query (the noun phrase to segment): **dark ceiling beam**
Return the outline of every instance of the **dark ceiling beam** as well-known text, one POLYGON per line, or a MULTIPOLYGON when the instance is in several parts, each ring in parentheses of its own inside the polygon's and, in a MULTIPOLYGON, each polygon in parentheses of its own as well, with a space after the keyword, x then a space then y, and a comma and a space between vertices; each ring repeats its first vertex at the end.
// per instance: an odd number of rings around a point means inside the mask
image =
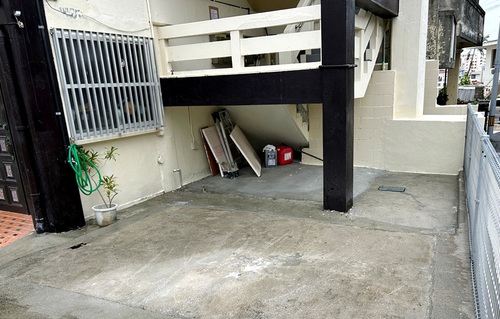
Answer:
POLYGON ((356 0, 355 2, 356 6, 373 13, 376 15, 386 19, 394 18, 394 17, 398 16, 399 12, 399 0, 356 0))
POLYGON ((228 105, 247 105, 280 104, 321 103, 321 74, 318 69, 311 70, 233 75, 180 78, 167 78, 161 79, 162 96, 164 106, 228 105))

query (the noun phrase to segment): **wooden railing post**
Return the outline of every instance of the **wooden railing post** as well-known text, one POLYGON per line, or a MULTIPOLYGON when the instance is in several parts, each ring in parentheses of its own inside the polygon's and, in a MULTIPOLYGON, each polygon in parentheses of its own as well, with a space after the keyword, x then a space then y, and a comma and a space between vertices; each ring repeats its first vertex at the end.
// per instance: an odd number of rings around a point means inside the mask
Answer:
POLYGON ((230 32, 231 49, 231 53, 232 67, 235 69, 241 69, 245 67, 244 62, 244 56, 242 56, 241 48, 241 44, 242 34, 239 30, 235 30, 230 32))
POLYGON ((160 63, 159 68, 161 76, 167 76, 172 74, 173 72, 172 64, 169 60, 168 47, 168 41, 167 39, 163 39, 158 41, 159 43, 158 47, 159 49, 159 54, 160 60, 159 58, 160 63))

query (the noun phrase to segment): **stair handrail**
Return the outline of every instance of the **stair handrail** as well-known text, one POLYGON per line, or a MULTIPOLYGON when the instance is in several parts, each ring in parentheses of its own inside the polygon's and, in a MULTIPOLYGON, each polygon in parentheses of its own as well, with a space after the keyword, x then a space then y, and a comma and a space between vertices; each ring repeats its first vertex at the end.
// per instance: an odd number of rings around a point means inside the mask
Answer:
MULTIPOLYGON (((279 55, 280 64, 297 63, 299 55, 301 51, 291 51, 293 52, 281 53, 279 55)), ((301 23, 291 24, 286 26, 283 33, 296 33, 303 32, 303 28, 306 23, 302 22, 301 23)), ((302 7, 313 6, 321 3, 321 0, 300 0, 298 4, 297 3, 297 8, 302 7)))
MULTIPOLYGON (((318 4, 317 2, 320 2, 320 0, 300 0, 297 6, 298 7, 310 6, 318 4)), ((293 32, 300 32, 303 26, 304 26, 304 22, 291 26, 287 26, 285 29, 284 33, 287 33, 287 30, 292 30, 293 27, 293 32)))

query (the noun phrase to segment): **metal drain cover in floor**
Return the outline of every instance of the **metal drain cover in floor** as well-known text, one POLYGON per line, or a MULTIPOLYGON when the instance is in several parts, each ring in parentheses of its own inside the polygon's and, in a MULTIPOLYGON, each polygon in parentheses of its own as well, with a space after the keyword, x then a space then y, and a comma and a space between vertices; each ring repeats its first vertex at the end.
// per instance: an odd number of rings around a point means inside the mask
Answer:
POLYGON ((381 186, 377 189, 380 191, 400 192, 404 192, 405 191, 405 187, 391 186, 381 186))

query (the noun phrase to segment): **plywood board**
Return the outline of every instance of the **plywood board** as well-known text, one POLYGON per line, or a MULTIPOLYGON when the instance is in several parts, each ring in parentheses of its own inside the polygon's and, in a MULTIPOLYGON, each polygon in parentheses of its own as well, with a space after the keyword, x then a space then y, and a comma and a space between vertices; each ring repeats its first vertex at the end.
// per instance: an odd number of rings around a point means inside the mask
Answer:
POLYGON ((201 135, 202 140, 204 145, 204 149, 207 156, 207 158, 212 176, 215 176, 219 174, 219 169, 214 156, 212 152, 204 135, 202 130, 206 128, 205 126, 204 128, 200 129, 201 135))
POLYGON ((203 129, 202 130, 203 135, 206 140, 215 159, 221 170, 221 176, 223 175, 222 166, 227 164, 227 158, 218 135, 217 130, 215 126, 211 126, 203 129))
POLYGON ((258 156, 253 148, 239 127, 236 125, 230 135, 231 138, 252 168, 258 177, 262 176, 261 175, 262 169, 260 160, 258 156))

